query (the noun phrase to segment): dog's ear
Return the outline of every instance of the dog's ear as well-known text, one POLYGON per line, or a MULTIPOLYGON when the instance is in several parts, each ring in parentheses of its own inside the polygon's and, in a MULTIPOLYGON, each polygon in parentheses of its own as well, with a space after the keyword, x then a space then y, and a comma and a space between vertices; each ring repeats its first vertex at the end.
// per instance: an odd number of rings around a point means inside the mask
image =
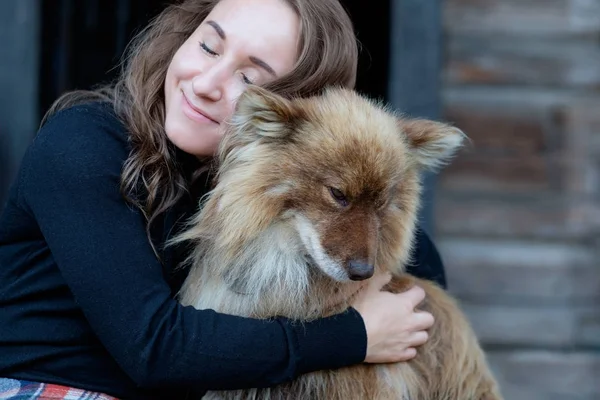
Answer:
POLYGON ((398 126, 401 132, 407 139, 407 141, 419 165, 424 169, 433 170, 445 165, 452 157, 461 146, 466 136, 460 129, 444 123, 422 119, 398 119, 398 126))
POLYGON ((237 134, 274 138, 285 138, 292 132, 294 127, 301 118, 303 114, 299 108, 295 107, 290 100, 271 92, 257 86, 249 86, 238 100, 235 112, 232 119, 232 123, 235 128, 237 134))

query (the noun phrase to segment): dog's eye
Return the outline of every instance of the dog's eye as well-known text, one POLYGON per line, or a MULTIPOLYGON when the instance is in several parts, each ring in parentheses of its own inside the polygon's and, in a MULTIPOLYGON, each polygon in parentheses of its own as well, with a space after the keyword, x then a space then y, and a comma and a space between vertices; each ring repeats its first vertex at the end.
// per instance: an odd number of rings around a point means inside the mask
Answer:
POLYGON ((343 192, 338 189, 331 187, 330 186, 329 190, 332 197, 342 206, 346 207, 349 203, 347 198, 344 194, 343 192))

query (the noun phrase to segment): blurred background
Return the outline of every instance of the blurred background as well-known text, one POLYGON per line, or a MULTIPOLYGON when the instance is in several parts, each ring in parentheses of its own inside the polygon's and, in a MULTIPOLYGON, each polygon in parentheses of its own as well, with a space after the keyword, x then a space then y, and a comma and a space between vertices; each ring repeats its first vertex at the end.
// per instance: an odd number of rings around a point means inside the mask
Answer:
MULTIPOLYGON (((375 3, 344 0, 363 46, 359 72, 358 91, 383 99, 410 115, 450 121, 465 131, 472 141, 448 168, 428 178, 421 219, 425 228, 433 235, 447 266, 450 291, 459 298, 486 349, 507 400, 600 400, 600 89, 600 0, 379 0, 375 3)), ((0 200, 3 204, 10 183, 46 109, 61 92, 76 88, 86 88, 114 77, 122 51, 135 32, 164 7, 168 0, 0 0, 0 200)))

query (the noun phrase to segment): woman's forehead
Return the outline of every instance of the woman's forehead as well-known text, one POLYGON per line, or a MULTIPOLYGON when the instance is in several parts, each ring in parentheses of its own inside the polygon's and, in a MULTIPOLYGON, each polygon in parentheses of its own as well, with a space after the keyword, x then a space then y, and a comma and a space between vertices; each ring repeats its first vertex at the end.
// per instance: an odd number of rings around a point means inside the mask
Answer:
POLYGON ((220 0, 202 24, 204 31, 211 31, 225 41, 227 48, 245 53, 249 57, 255 57, 265 61, 279 74, 283 74, 296 60, 300 24, 298 16, 292 8, 283 0, 220 0))

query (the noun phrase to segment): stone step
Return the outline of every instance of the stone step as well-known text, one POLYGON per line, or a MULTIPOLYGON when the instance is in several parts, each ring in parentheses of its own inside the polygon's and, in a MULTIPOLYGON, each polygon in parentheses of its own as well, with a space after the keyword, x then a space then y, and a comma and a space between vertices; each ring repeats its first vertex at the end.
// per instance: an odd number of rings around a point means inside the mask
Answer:
POLYGON ((592 87, 600 87, 600 48, 597 37, 587 38, 560 37, 550 40, 546 37, 524 35, 520 38, 492 35, 458 35, 449 36, 446 45, 446 64, 444 74, 445 84, 462 85, 484 84, 489 85, 517 85, 525 87, 543 86, 548 87, 578 87, 584 89, 592 87))
POLYGON ((511 350, 509 351, 488 351, 488 359, 498 379, 504 398, 509 400, 600 400, 600 352, 558 352, 539 350, 511 350))
POLYGON ((445 31, 451 33, 467 33, 505 35, 521 34, 555 36, 562 34, 593 34, 600 31, 600 3, 596 0, 479 0, 446 0, 444 4, 444 12, 443 17, 445 31))
POLYGON ((444 119, 463 130, 470 140, 446 168, 440 171, 438 189, 442 193, 465 193, 473 197, 479 193, 492 193, 505 196, 514 194, 541 195, 552 198, 557 194, 589 196, 600 200, 600 125, 600 96, 577 95, 568 91, 530 90, 523 88, 510 88, 498 89, 445 87, 444 93, 444 119))
POLYGON ((435 228, 438 235, 459 237, 471 236, 479 238, 555 240, 586 240, 597 235, 600 219, 598 203, 595 199, 580 199, 556 196, 552 197, 536 196, 508 197, 492 193, 484 197, 481 192, 471 195, 451 196, 442 190, 436 196, 434 207, 435 228))
POLYGON ((572 348, 584 348, 593 347, 600 348, 600 308, 596 302, 588 305, 529 305, 525 304, 503 305, 459 300, 462 308, 481 342, 485 345, 492 346, 526 346, 537 347, 544 346, 557 349, 572 348))
POLYGON ((506 240, 490 240, 471 238, 462 238, 439 236, 436 240, 436 244, 444 261, 450 290, 462 298, 485 302, 497 302, 512 299, 516 302, 543 304, 564 304, 565 302, 583 304, 600 304, 600 258, 594 245, 546 242, 506 240))

